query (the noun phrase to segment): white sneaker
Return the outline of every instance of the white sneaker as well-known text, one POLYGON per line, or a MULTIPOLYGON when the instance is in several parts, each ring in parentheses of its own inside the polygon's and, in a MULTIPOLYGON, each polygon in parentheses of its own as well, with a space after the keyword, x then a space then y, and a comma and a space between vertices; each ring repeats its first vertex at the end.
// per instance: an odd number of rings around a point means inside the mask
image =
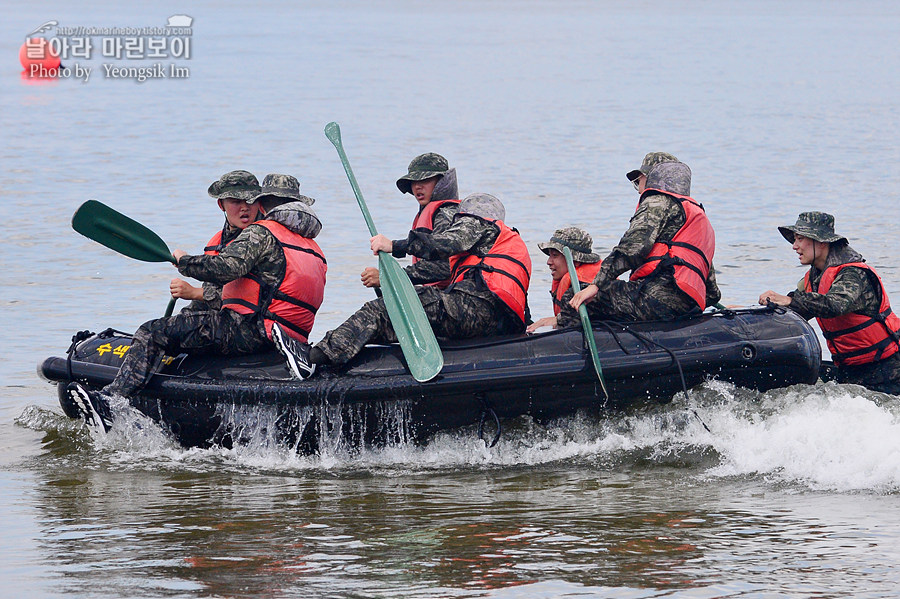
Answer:
POLYGON ((301 380, 307 379, 314 373, 316 365, 309 361, 309 357, 310 345, 299 341, 287 335, 281 328, 278 323, 274 323, 272 327, 272 340, 276 348, 284 357, 286 361, 288 369, 295 378, 301 380))
POLYGON ((98 392, 93 392, 84 387, 81 383, 75 382, 71 382, 67 387, 67 391, 72 402, 76 407, 87 424, 91 426, 102 426, 106 433, 110 430, 112 423, 112 417, 108 402, 98 392))

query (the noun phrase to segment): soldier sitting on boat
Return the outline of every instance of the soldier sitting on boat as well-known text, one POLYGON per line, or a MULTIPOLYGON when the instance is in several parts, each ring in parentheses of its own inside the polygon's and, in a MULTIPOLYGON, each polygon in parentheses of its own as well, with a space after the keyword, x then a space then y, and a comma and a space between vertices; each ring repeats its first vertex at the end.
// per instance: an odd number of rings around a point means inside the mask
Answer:
MULTIPOLYGON (((453 340, 495 335, 523 333, 528 315, 527 294, 531 273, 531 263, 527 248, 517 232, 504 223, 505 208, 497 198, 488 194, 473 194, 463 200, 451 226, 440 232, 417 229, 410 231, 404 251, 426 260, 448 259, 451 266, 450 284, 445 291, 436 286, 417 286, 416 291, 436 335, 453 340)), ((335 330, 327 332, 322 340, 312 348, 308 359, 315 364, 345 364, 369 342, 389 343, 397 341, 384 301, 380 298, 368 302, 335 330)), ((381 234, 370 239, 372 252, 398 253, 390 240, 381 234)))
POLYGON ((640 195, 636 211, 630 222, 630 226, 617 245, 605 259, 592 283, 574 296, 570 304, 575 310, 584 302, 592 319, 641 321, 670 319, 714 305, 720 298, 712 263, 715 246, 714 232, 702 206, 691 197, 691 170, 669 153, 653 152, 646 155, 640 168, 626 175, 640 195), (617 280, 618 275, 632 270, 630 281, 617 280))
MULTIPOLYGON (((69 395, 89 423, 110 427, 109 395, 131 396, 145 386, 165 354, 189 353, 248 354, 267 350, 273 346, 281 350, 306 342, 324 293, 326 265, 322 251, 314 240, 321 229, 321 223, 310 206, 313 200, 300 195, 298 180, 287 175, 272 174, 265 177, 261 190, 249 201, 258 202, 265 218, 250 225, 217 255, 188 255, 180 249, 173 252, 180 274, 223 286, 221 310, 182 313, 176 316, 148 321, 138 329, 116 377, 99 392, 90 391, 79 383, 69 384, 69 395)), ((256 179, 250 175, 231 180, 221 192, 233 194, 256 189, 256 179)), ((288 364, 296 376, 310 374, 297 372, 297 364, 289 359, 288 364)))
MULTIPOLYGON (((450 227, 458 210, 459 199, 456 170, 450 167, 445 157, 435 153, 427 153, 416 157, 409 164, 408 173, 397 180, 396 184, 401 193, 413 195, 420 207, 413 221, 411 230, 431 231, 438 235, 450 227)), ((412 264, 403 268, 413 284, 425 284, 445 288, 449 285, 450 267, 447 257, 436 259, 423 259, 408 250, 406 239, 392 241, 394 253, 398 258, 408 254, 412 256, 412 264)), ((379 272, 377 268, 369 267, 362 272, 361 279, 366 287, 380 287, 379 272)))
MULTIPOLYGON (((258 204, 251 202, 260 191, 258 180, 253 174, 243 170, 237 170, 227 173, 208 187, 208 194, 217 200, 218 207, 225 214, 225 222, 221 230, 212 237, 204 249, 206 255, 216 255, 240 234, 240 232, 256 220, 258 215, 258 204)), ((173 278, 170 283, 170 292, 173 298, 192 300, 182 311, 202 311, 221 308, 221 299, 222 285, 207 282, 203 282, 201 287, 196 287, 181 278, 173 278)))
POLYGON ((800 263, 811 267, 795 289, 785 296, 769 290, 760 295, 759 303, 764 305, 772 303, 789 308, 808 320, 815 317, 822 330, 836 367, 836 382, 859 384, 872 390, 900 395, 900 319, 892 311, 888 297, 880 278, 873 268, 866 264, 862 256, 850 247, 847 239, 834 232, 834 216, 820 212, 803 212, 794 225, 779 227, 781 234, 798 254, 800 263))
POLYGON ((550 269, 552 280, 550 293, 555 316, 539 319, 527 327, 526 332, 531 333, 542 327, 563 328, 580 326, 579 314, 568 305, 574 294, 572 287, 566 259, 562 249, 567 246, 571 252, 578 279, 582 287, 593 281, 601 265, 600 256, 592 251, 592 237, 585 231, 576 227, 566 227, 555 231, 549 241, 538 244, 539 249, 548 256, 547 264, 550 269))

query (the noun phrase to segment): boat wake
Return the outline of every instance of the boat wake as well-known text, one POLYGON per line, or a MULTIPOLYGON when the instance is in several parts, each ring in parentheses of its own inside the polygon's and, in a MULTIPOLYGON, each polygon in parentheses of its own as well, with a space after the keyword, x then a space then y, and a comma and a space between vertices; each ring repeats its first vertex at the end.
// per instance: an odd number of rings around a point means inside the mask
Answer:
MULTIPOLYGON (((693 389, 688 399, 681 393, 668 405, 651 404, 603 416, 581 414, 540 424, 527 417, 505 422, 497 445, 489 448, 494 425, 474 426, 437 434, 422 446, 410 441, 402 402, 383 415, 394 441, 374 449, 340 441, 366 432, 340 430, 339 418, 321 423, 319 452, 305 456, 276 433, 286 418, 262 407, 233 409, 226 417, 239 442, 234 448, 182 449, 152 421, 133 408, 118 409, 116 426, 107 434, 45 409, 30 407, 16 420, 18 424, 48 433, 45 443, 76 452, 91 452, 93 463, 115 468, 225 469, 240 472, 345 471, 374 470, 382 473, 491 468, 562 464, 582 465, 591 469, 680 468, 705 479, 755 479, 778 487, 846 492, 900 493, 900 399, 854 386, 825 383, 802 385, 760 393, 713 380, 693 389)), ((297 423, 310 419, 309 413, 292 414, 297 423)))

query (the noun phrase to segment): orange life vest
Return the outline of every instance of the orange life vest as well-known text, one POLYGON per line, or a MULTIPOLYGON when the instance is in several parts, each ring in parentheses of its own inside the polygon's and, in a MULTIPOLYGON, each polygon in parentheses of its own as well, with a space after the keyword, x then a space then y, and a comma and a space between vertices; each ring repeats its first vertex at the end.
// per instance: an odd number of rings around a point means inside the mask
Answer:
POLYGON ((436 213, 442 206, 449 204, 459 204, 461 200, 453 199, 448 200, 439 200, 430 202, 420 209, 412 223, 411 230, 423 229, 428 231, 432 231, 434 226, 433 220, 436 213))
POLYGON ((644 193, 655 192, 665 195, 678 202, 685 214, 685 223, 671 240, 659 240, 652 246, 644 264, 633 271, 630 280, 635 280, 650 275, 662 266, 673 264, 675 281, 679 288, 695 301, 701 310, 706 308, 706 284, 715 248, 715 234, 701 204, 697 203, 693 198, 658 189, 646 189, 644 193))
MULTIPOLYGON (((448 204, 459 204, 460 200, 453 199, 447 200, 432 201, 425 205, 417 214, 412 223, 411 230, 420 230, 433 231, 434 225, 434 216, 438 209, 448 204)), ((449 278, 444 280, 428 283, 426 284, 430 286, 435 286, 441 289, 445 289, 451 283, 449 278)), ((420 260, 417 256, 411 256, 411 261, 414 264, 420 260)))
POLYGON ((272 323, 278 322, 290 336, 306 342, 315 320, 315 315, 323 300, 327 266, 323 253, 315 241, 293 232, 275 221, 261 220, 253 224, 265 227, 275 236, 286 260, 285 273, 277 288, 262 287, 258 278, 249 274, 228 283, 223 288, 223 308, 231 309, 241 314, 263 313, 266 334, 271 338, 272 323))
MULTIPOLYGON (((564 305, 562 301, 562 297, 571 286, 570 274, 566 272, 561 279, 553 281, 551 288, 551 294, 553 298, 553 304, 554 314, 558 315, 564 305)), ((580 283, 586 284, 592 283, 598 272, 601 266, 601 260, 594 263, 582 263, 576 266, 576 274, 580 283)))
POLYGON ((874 270, 863 262, 853 262, 825 268, 816 290, 812 289, 809 272, 805 275, 804 284, 806 291, 826 294, 840 271, 847 267, 857 267, 866 271, 881 297, 881 301, 878 310, 878 316, 872 317, 855 312, 831 318, 815 318, 822 329, 833 358, 838 366, 858 365, 872 363, 891 356, 900 349, 900 319, 892 311, 887 293, 880 278, 874 270))
POLYGON ((209 255, 217 255, 221 252, 224 247, 221 242, 223 230, 220 230, 211 238, 204 249, 204 254, 209 255))
POLYGON ((499 220, 494 221, 486 220, 499 228, 500 232, 496 240, 488 252, 483 256, 467 253, 456 254, 450 258, 452 272, 450 278, 453 284, 460 282, 469 271, 478 271, 489 289, 503 301, 518 317, 524 325, 528 290, 532 269, 531 260, 526 246, 518 233, 499 220))

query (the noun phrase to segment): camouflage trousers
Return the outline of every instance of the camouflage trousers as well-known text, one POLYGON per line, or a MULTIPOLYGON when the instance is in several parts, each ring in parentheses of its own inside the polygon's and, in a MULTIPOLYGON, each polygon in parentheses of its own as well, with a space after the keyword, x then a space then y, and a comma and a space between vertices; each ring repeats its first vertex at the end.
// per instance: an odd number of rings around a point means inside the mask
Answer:
POLYGON ((271 347, 271 343, 264 334, 256 315, 241 315, 230 309, 215 311, 182 313, 170 317, 151 320, 143 324, 134 334, 131 345, 120 369, 113 381, 103 389, 105 393, 129 396, 141 390, 157 370, 164 355, 176 355, 180 353, 216 353, 224 355, 236 355, 252 353, 271 347))
MULTIPOLYGON (((445 292, 431 286, 415 287, 436 336, 451 339, 462 339, 508 333, 513 332, 497 301, 457 292, 445 292)), ((324 337, 315 347, 319 349, 335 364, 344 364, 358 354, 367 343, 392 343, 397 341, 396 335, 389 319, 384 300, 379 298, 367 303, 337 328, 326 333, 324 337)))
POLYGON ((600 290, 593 301, 585 304, 591 320, 641 321, 662 320, 670 320, 699 309, 695 303, 677 288, 673 277, 650 277, 633 281, 615 280, 608 286, 600 290))
POLYGON ((900 396, 900 351, 882 360, 873 363, 856 366, 845 366, 836 368, 835 375, 836 382, 843 383, 857 384, 872 390, 900 396))

